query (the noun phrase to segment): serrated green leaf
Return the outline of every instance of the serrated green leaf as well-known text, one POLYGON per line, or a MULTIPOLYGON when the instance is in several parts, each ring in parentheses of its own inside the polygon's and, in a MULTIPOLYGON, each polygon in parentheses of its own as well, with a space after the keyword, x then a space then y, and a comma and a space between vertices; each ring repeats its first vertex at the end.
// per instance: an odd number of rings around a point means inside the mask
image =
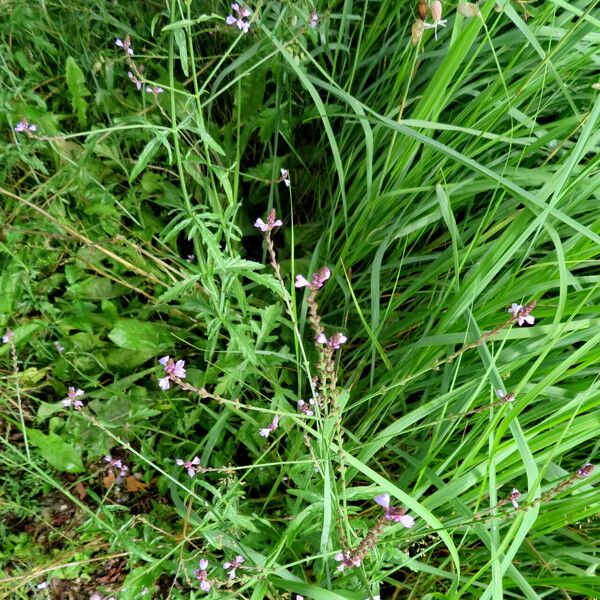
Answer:
POLYGON ((71 101, 73 109, 76 113, 79 121, 81 125, 85 125, 86 121, 86 113, 88 104, 83 98, 90 95, 90 91, 85 86, 85 79, 84 74, 73 58, 69 56, 66 62, 66 80, 68 89, 71 96, 71 101))

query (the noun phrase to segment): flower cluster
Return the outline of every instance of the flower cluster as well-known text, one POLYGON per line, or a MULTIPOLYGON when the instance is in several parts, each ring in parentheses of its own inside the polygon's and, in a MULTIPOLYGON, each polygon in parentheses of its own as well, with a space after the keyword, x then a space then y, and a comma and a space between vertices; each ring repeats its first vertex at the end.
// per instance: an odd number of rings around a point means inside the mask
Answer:
POLYGON ((281 227, 283 225, 282 221, 276 218, 276 214, 274 209, 272 209, 267 217, 267 222, 265 223, 260 217, 255 221, 254 226, 264 233, 270 232, 275 228, 281 227))
POLYGON ((307 402, 303 400, 298 400, 297 405, 298 409, 307 416, 313 416, 314 412, 313 408, 315 403, 314 399, 310 398, 307 402))
POLYGON ((167 355, 158 360, 163 367, 166 374, 164 378, 159 378, 159 387, 163 390, 170 390, 171 382, 178 383, 186 377, 186 370, 184 369, 185 361, 181 360, 176 361, 176 362, 167 355))
POLYGON ((83 403, 81 400, 77 400, 78 397, 83 396, 85 392, 80 389, 76 389, 73 387, 68 387, 67 398, 63 399, 62 403, 65 408, 73 407, 75 410, 79 410, 83 407, 83 403))
POLYGON ((334 334, 328 339, 324 333, 320 333, 316 338, 317 343, 327 346, 334 350, 339 349, 343 343, 347 342, 347 337, 343 333, 339 332, 334 334))
POLYGON ((129 35, 127 35, 124 40, 117 38, 115 41, 115 45, 123 49, 127 56, 132 57, 134 54, 133 48, 131 46, 131 41, 129 35))
POLYGON ((31 133, 37 131, 37 126, 34 124, 30 124, 26 118, 22 118, 21 121, 14 126, 14 132, 24 132, 31 133))
POLYGON ((267 438, 268 438, 271 433, 275 431, 278 427, 279 422, 280 418, 278 415, 275 415, 271 423, 265 428, 263 428, 259 429, 259 433, 262 437, 267 438))
POLYGON ((103 457, 104 462, 108 463, 109 470, 116 469, 119 477, 125 477, 129 471, 129 467, 120 459, 114 458, 110 455, 107 455, 103 457))
POLYGON ((211 588, 211 582, 208 578, 207 570, 209 565, 208 560, 204 559, 199 559, 199 569, 195 570, 194 574, 200 583, 200 589, 205 592, 209 592, 211 588))
POLYGON ((139 79, 130 71, 128 71, 127 75, 132 82, 136 87, 138 91, 142 89, 141 88, 143 84, 143 82, 139 79))
POLYGON ((390 501, 390 495, 386 492, 385 494, 376 496, 374 500, 379 505, 385 509, 384 518, 389 521, 400 523, 407 528, 412 528, 415 523, 414 518, 406 513, 404 509, 391 506, 390 501))
POLYGON ((237 26, 243 33, 247 33, 250 27, 250 23, 247 19, 252 14, 249 8, 244 5, 240 6, 237 2, 231 4, 232 11, 237 15, 235 16, 231 14, 227 16, 226 23, 231 26, 237 26))
POLYGON ((319 19, 317 12, 313 9, 310 16, 309 25, 313 29, 317 27, 319 19))
POLYGON ((6 333, 4 334, 2 338, 2 342, 5 344, 9 343, 13 340, 14 334, 14 333, 11 329, 7 329, 6 333))
MULTIPOLYGON (((152 86, 148 86, 145 88, 145 92, 153 94, 155 97, 159 94, 163 93, 163 88, 159 86, 156 85, 152 86)), ((136 82, 136 86, 137 88, 137 84, 136 82)))
POLYGON ((286 187, 290 188, 290 181, 289 174, 288 170, 287 170, 283 168, 280 169, 281 177, 279 181, 284 183, 286 187))
POLYGON ((329 279, 331 275, 331 270, 327 267, 323 267, 313 275, 310 281, 302 275, 296 275, 295 287, 298 288, 307 287, 311 290, 315 291, 323 287, 324 283, 329 279))
POLYGON ((228 571, 228 578, 231 580, 235 579, 236 575, 236 570, 241 566, 245 559, 242 555, 237 555, 233 561, 223 563, 223 568, 228 571))
POLYGON ((591 463, 585 463, 577 472, 577 476, 581 478, 585 478, 590 476, 595 468, 593 464, 591 463))
POLYGON ((362 561, 362 557, 353 555, 352 550, 347 550, 345 551, 336 553, 334 556, 334 560, 339 563, 337 569, 339 572, 343 572, 347 568, 357 567, 361 565, 362 561))
POLYGON ((197 456, 190 460, 184 460, 179 458, 175 461, 178 466, 183 466, 187 471, 188 475, 192 478, 194 477, 196 473, 200 470, 198 466, 200 465, 200 460, 197 456))
POLYGON ((516 320, 519 326, 523 326, 526 323, 532 326, 535 322, 535 317, 529 313, 535 308, 536 302, 532 302, 524 306, 516 303, 512 303, 511 307, 507 311, 512 314, 513 320, 516 320))
POLYGON ((144 66, 139 67, 133 59, 134 53, 129 35, 126 35, 124 39, 118 38, 115 41, 115 45, 123 49, 129 69, 127 73, 128 78, 135 86, 138 91, 142 90, 143 86, 146 93, 153 95, 156 99, 158 95, 163 93, 164 89, 158 85, 146 85, 144 88, 144 79, 142 73, 144 69, 144 66))
MULTIPOLYGON (((198 563, 199 569, 192 571, 200 583, 200 589, 205 592, 209 592, 213 586, 219 587, 223 584, 215 579, 210 579, 208 573, 209 563, 206 558, 201 558, 198 563)), ((245 561, 244 555, 237 555, 234 560, 222 563, 223 569, 227 572, 227 576, 230 581, 236 579, 236 570, 240 568, 245 561)))
POLYGON ((375 547, 385 526, 394 523, 400 523, 407 528, 412 528, 415 522, 412 516, 408 515, 404 509, 392 506, 390 503, 390 496, 386 493, 375 497, 374 501, 384 509, 384 514, 374 525, 369 532, 357 547, 339 552, 335 554, 334 558, 338 563, 337 570, 342 573, 345 569, 360 566, 365 557, 371 549, 375 547))
POLYGON ((522 494, 521 493, 517 488, 513 488, 509 496, 509 499, 515 509, 518 509, 519 507, 518 501, 522 494))
POLYGON ((501 389, 496 390, 496 392, 497 397, 501 400, 501 403, 509 403, 514 401, 515 397, 514 393, 506 393, 501 389))

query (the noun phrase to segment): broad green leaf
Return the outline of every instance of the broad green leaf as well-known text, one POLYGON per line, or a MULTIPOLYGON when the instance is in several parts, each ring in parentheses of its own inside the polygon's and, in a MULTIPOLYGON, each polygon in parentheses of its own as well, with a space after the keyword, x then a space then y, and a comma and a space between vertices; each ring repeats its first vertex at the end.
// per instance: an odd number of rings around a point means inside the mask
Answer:
POLYGON ((73 473, 82 472, 85 470, 82 463, 81 456, 81 452, 65 442, 61 437, 54 433, 45 434, 38 430, 27 430, 28 440, 40 450, 41 456, 57 470, 73 473))
POLYGON ((157 351, 169 344, 172 340, 171 336, 164 327, 156 323, 150 322, 146 322, 133 319, 122 319, 116 323, 115 327, 109 332, 108 337, 113 343, 121 348, 130 350, 147 351, 157 351))

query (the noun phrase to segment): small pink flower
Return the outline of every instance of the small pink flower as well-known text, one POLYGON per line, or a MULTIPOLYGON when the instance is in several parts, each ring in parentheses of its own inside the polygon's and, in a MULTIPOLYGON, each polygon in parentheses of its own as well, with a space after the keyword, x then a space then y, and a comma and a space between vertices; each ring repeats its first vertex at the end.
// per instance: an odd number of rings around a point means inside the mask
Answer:
POLYGON ((499 389, 497 391, 496 389, 496 394, 503 402, 508 403, 513 402, 516 396, 512 393, 505 393, 503 390, 499 389))
POLYGON ((297 288, 306 287, 310 287, 311 285, 309 281, 302 275, 298 275, 296 276, 295 287, 297 288))
POLYGON ((6 333, 5 334, 2 338, 2 342, 5 344, 10 342, 12 341, 14 337, 14 333, 11 329, 7 329, 6 333))
POLYGON ((142 85, 142 81, 141 81, 130 71, 128 71, 128 76, 130 80, 134 83, 138 91, 141 90, 142 85))
POLYGON ((188 474, 192 479, 198 471, 198 465, 200 465, 200 461, 199 457, 195 457, 190 461, 185 461, 179 458, 175 461, 177 465, 184 467, 187 471, 188 474))
POLYGON ((289 188, 290 186, 290 181, 289 174, 288 170, 281 168, 280 170, 281 176, 280 181, 284 182, 285 186, 289 188))
POLYGON ((434 28, 435 39, 437 40, 437 27, 446 27, 447 20, 442 20, 442 3, 438 0, 434 0, 431 4, 430 8, 433 21, 433 24, 425 23, 424 27, 427 29, 434 28))
POLYGON ((236 569, 239 568, 245 559, 242 555, 238 555, 233 561, 224 563, 223 568, 228 571, 228 577, 231 581, 236 577, 236 569))
POLYGON ((84 395, 84 391, 80 389, 76 389, 73 387, 68 387, 67 398, 63 399, 62 403, 65 408, 72 407, 76 410, 80 410, 84 406, 82 401, 75 399, 78 397, 84 395))
POLYGON ((334 334, 333 334, 331 338, 329 339, 322 333, 317 336, 316 341, 317 343, 325 345, 335 350, 340 348, 342 344, 347 341, 347 337, 343 333, 339 332, 334 334))
POLYGON ((159 94, 163 93, 164 91, 162 87, 155 85, 153 86, 148 86, 145 88, 145 92, 154 94, 155 97, 159 94))
POLYGON ((107 462, 109 467, 113 467, 118 470, 119 477, 124 477, 128 474, 129 469, 127 465, 123 463, 121 459, 114 459, 111 455, 107 455, 102 459, 107 462))
POLYGON ((577 476, 584 478, 590 476, 594 470, 595 466, 591 463, 587 463, 581 467, 577 472, 577 476))
POLYGON ((15 133, 16 132, 33 132, 37 131, 37 127, 35 124, 31 124, 26 120, 28 119, 23 118, 14 128, 15 133))
POLYGON ((163 365, 166 376, 162 378, 159 378, 159 386, 162 390, 166 390, 170 389, 170 382, 173 381, 177 383, 179 379, 185 379, 186 375, 186 371, 184 367, 186 361, 182 360, 175 361, 167 355, 159 359, 159 363, 163 365))
POLYGON ((376 503, 383 507, 385 512, 384 517, 388 520, 401 523, 405 528, 412 528, 415 523, 414 518, 406 513, 404 509, 394 507, 390 505, 390 495, 386 493, 386 494, 376 496, 374 499, 376 503))
POLYGON ((121 47, 129 56, 133 56, 134 52, 131 46, 131 44, 129 36, 125 36, 125 40, 120 40, 122 39, 118 38, 115 40, 115 44, 119 47, 121 47))
POLYGON ((308 416, 313 416, 314 414, 313 407, 315 403, 313 399, 311 398, 307 403, 303 400, 299 400, 297 404, 299 410, 308 416))
POLYGON ((512 314, 514 319, 516 317, 519 327, 526 323, 530 325, 534 324, 535 320, 534 316, 529 313, 532 308, 528 308, 529 305, 525 307, 517 303, 513 303, 511 307, 507 311, 512 314))
POLYGON ((337 568, 337 572, 343 572, 347 568, 351 568, 360 566, 361 562, 361 558, 357 556, 353 556, 351 551, 345 551, 334 554, 334 559, 340 563, 337 568))
POLYGON ((309 26, 313 29, 317 27, 319 19, 317 12, 314 9, 311 13, 309 22, 309 26))
POLYGON ((280 227, 283 225, 282 221, 276 218, 276 213, 274 209, 272 209, 267 217, 267 222, 265 223, 260 217, 255 221, 254 226, 261 230, 264 233, 272 231, 275 227, 280 227))
POLYGON ((277 429, 280 417, 277 415, 275 415, 272 421, 268 426, 269 427, 259 429, 259 433, 262 437, 266 438, 270 437, 268 436, 277 429))
POLYGON ((518 500, 521 496, 521 494, 519 490, 515 488, 514 487, 509 496, 509 499, 515 509, 519 508, 518 500))
POLYGON ((42 582, 36 586, 38 590, 42 590, 47 588, 49 584, 48 582, 42 582))
POLYGON ((308 287, 313 290, 320 289, 324 284, 331 276, 331 270, 327 267, 322 267, 319 271, 313 274, 311 281, 309 281, 302 275, 296 275, 295 287, 298 288, 304 287, 308 287))
POLYGON ((209 562, 205 559, 199 559, 199 569, 194 571, 194 574, 200 582, 200 589, 205 592, 210 591, 211 587, 211 583, 208 578, 207 570, 209 562))
POLYGON ((232 3, 231 8, 238 16, 228 15, 226 19, 226 23, 231 26, 236 25, 239 29, 245 33, 247 33, 250 26, 250 22, 244 19, 251 15, 251 12, 247 6, 241 6, 237 3, 232 3))

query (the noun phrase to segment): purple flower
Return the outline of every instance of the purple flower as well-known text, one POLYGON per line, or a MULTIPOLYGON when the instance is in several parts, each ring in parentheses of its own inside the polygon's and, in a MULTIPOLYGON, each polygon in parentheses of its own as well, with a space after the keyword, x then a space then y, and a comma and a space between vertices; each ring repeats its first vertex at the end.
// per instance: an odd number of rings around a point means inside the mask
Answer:
POLYGON ((142 85, 142 81, 141 81, 130 71, 128 71, 128 76, 130 80, 134 83, 138 91, 141 89, 142 85))
POLYGON ((318 22, 319 18, 317 13, 314 9, 311 13, 309 22, 309 26, 313 29, 317 27, 318 22))
POLYGON ((2 338, 2 342, 5 344, 10 342, 12 341, 14 336, 14 332, 10 329, 7 329, 6 333, 5 334, 2 338))
POLYGON ((337 571, 342 572, 347 568, 351 568, 360 566, 361 562, 361 558, 357 556, 356 557, 352 555, 351 551, 345 551, 334 554, 334 559, 340 563, 337 568, 337 571))
POLYGON ((39 584, 35 587, 39 590, 42 590, 47 588, 49 584, 48 582, 43 582, 39 584))
POLYGON ((245 559, 242 555, 238 555, 233 561, 229 562, 223 563, 223 569, 228 570, 228 577, 231 581, 236 577, 236 569, 239 568, 245 559))
POLYGON ((63 399, 62 403, 65 408, 72 407, 76 410, 80 410, 83 406, 83 402, 75 398, 84 395, 84 391, 80 389, 76 389, 73 387, 68 387, 67 398, 63 399))
POLYGON ((154 94, 156 96, 164 92, 163 88, 159 86, 155 85, 151 87, 149 86, 145 87, 145 92, 154 94))
POLYGON ((186 469, 189 476, 193 478, 199 469, 197 467, 200 463, 200 459, 196 456, 190 461, 185 461, 179 458, 175 461, 177 465, 182 466, 186 469))
POLYGON ((340 348, 341 345, 347 341, 347 337, 343 333, 339 332, 334 334, 333 334, 331 338, 329 339, 322 333, 317 336, 316 341, 317 343, 325 345, 335 350, 340 348))
POLYGON ((323 267, 313 275, 311 281, 309 281, 302 275, 296 275, 295 287, 298 288, 304 287, 308 287, 313 290, 320 289, 324 284, 331 276, 331 272, 327 266, 323 267))
POLYGON ((308 416, 313 416, 314 412, 312 408, 315 404, 314 399, 310 398, 307 403, 303 400, 299 400, 297 404, 299 410, 308 416))
POLYGON ((510 500, 514 508, 517 509, 519 508, 518 500, 521 496, 520 492, 517 488, 513 488, 509 496, 509 500, 510 500))
POLYGON ((287 169, 282 168, 280 169, 281 177, 279 181, 280 181, 284 182, 285 186, 289 188, 290 186, 290 182, 289 173, 287 169))
POLYGON ((497 391, 496 389, 496 394, 503 402, 508 403, 513 402, 516 396, 512 393, 505 393, 503 390, 499 389, 497 391))
POLYGON ((131 42, 129 36, 128 34, 123 41, 119 38, 115 39, 115 44, 119 47, 121 47, 129 56, 133 56, 134 52, 131 46, 131 42))
POLYGON ((519 326, 521 326, 525 323, 533 325, 535 321, 535 317, 529 313, 533 310, 533 306, 531 304, 524 307, 521 305, 516 303, 512 303, 512 305, 507 311, 512 314, 514 319, 516 318, 519 326))
POLYGON ((121 459, 114 459, 111 455, 107 455, 102 459, 107 462, 109 467, 113 467, 118 470, 120 477, 124 477, 128 474, 129 469, 127 465, 123 463, 121 459))
POLYGON ((186 375, 186 370, 184 369, 185 361, 180 359, 176 362, 167 355, 160 359, 159 358, 159 363, 163 365, 166 376, 159 379, 159 386, 162 390, 166 390, 170 389, 170 382, 173 381, 177 383, 179 379, 185 379, 186 375))
POLYGON ((374 499, 376 503, 383 507, 385 511, 384 517, 388 520, 401 523, 405 528, 412 528, 415 522, 413 517, 407 514, 404 509, 394 507, 390 505, 390 495, 386 493, 385 494, 376 496, 374 499))
POLYGON ((31 124, 26 120, 28 119, 23 118, 14 128, 15 133, 16 132, 33 132, 37 131, 37 127, 35 124, 31 124))
POLYGON ((260 217, 255 221, 254 226, 261 230, 264 233, 272 231, 275 227, 280 227, 283 225, 282 221, 276 218, 276 213, 274 209, 272 209, 267 217, 267 222, 265 223, 260 217))
POLYGON ((593 471, 595 467, 592 463, 587 463, 581 467, 577 472, 577 476, 584 478, 590 476, 593 471))
POLYGON ((437 27, 446 27, 447 20, 442 20, 442 3, 438 0, 434 0, 431 4, 430 8, 433 21, 431 24, 427 23, 423 26, 427 29, 434 28, 435 39, 437 40, 437 27))
POLYGON ((280 417, 277 415, 275 415, 272 421, 268 426, 269 427, 259 429, 259 433, 262 437, 266 438, 270 437, 268 436, 277 429, 280 417))
POLYGON ((205 592, 210 591, 211 587, 211 583, 208 579, 207 569, 208 567, 208 560, 204 559, 199 559, 199 569, 194 571, 194 574, 200 582, 200 589, 205 592))
POLYGON ((228 15, 226 19, 226 23, 231 26, 232 25, 236 25, 239 29, 245 33, 247 33, 251 22, 244 20, 252 14, 248 7, 242 5, 241 7, 238 3, 232 3, 231 7, 234 12, 238 16, 228 15))

